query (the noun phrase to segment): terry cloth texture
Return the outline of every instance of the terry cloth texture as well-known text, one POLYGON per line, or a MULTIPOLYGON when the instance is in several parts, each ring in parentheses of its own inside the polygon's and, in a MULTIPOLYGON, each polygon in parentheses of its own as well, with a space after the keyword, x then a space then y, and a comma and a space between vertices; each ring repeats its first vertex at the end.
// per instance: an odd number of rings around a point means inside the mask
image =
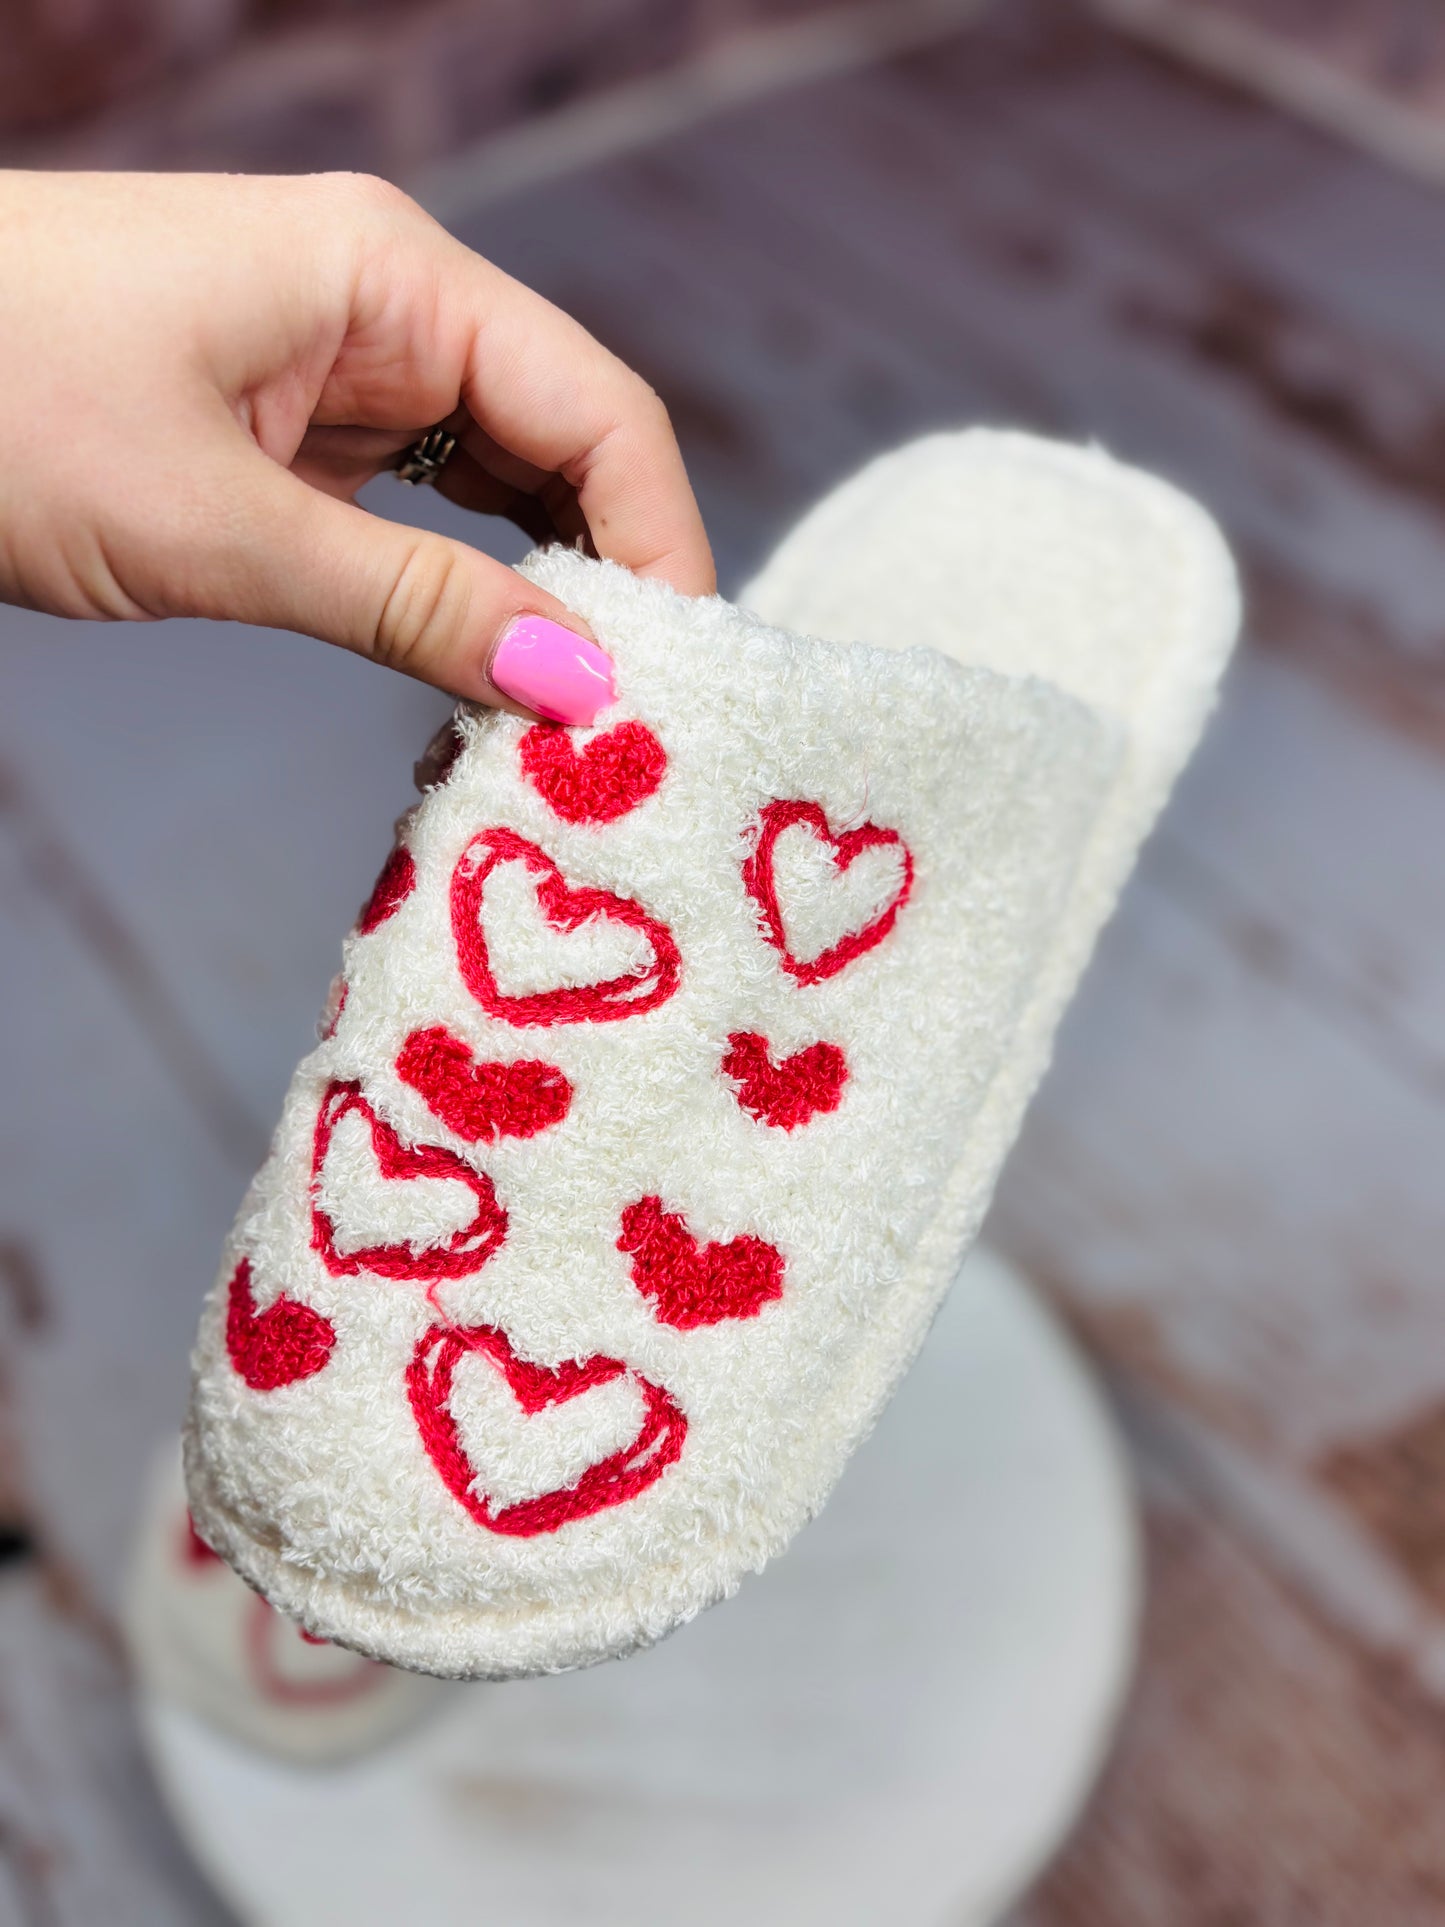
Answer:
POLYGON ((154 1466, 129 1572, 124 1603, 124 1631, 139 1691, 145 1700, 175 1703, 248 1746, 299 1764, 328 1764, 373 1750, 446 1703, 447 1688, 313 1640, 242 1582, 197 1534, 187 1511, 177 1441, 172 1443, 154 1466))
POLYGON ((1072 985, 1152 817, 1202 723, 1236 623, 1232 571, 1212 524, 1177 494, 1089 452, 980 433, 935 438, 867 470, 814 513, 755 584, 750 599, 785 620, 867 639, 818 642, 561 550, 533 557, 525 571, 588 621, 617 664, 619 698, 593 731, 556 732, 493 713, 459 713, 460 751, 402 829, 402 848, 345 949, 339 1015, 293 1081, 269 1160, 244 1205, 201 1324, 186 1452, 191 1503, 207 1540, 311 1631, 405 1666, 457 1677, 498 1677, 571 1668, 648 1643, 735 1588, 815 1512, 906 1366, 976 1229, 1072 985))

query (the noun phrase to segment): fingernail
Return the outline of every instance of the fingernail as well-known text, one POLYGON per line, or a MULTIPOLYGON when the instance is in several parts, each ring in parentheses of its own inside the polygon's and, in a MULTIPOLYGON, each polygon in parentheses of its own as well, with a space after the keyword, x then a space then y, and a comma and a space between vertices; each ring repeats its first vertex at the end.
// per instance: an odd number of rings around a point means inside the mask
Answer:
POLYGON ((616 693, 612 661, 597 645, 557 623, 535 614, 514 618, 504 630, 491 665, 491 680, 500 691, 547 719, 570 725, 589 725, 601 711, 615 700, 616 693))

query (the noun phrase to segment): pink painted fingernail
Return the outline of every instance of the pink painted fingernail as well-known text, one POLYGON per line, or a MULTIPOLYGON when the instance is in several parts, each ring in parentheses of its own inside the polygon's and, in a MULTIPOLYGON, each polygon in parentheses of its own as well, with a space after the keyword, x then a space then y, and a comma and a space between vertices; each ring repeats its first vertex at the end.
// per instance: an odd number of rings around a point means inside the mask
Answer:
POLYGON ((505 627, 491 666, 491 680, 500 691, 550 720, 572 725, 590 725, 601 710, 614 701, 616 693, 612 661, 596 644, 557 623, 535 614, 515 618, 505 627))

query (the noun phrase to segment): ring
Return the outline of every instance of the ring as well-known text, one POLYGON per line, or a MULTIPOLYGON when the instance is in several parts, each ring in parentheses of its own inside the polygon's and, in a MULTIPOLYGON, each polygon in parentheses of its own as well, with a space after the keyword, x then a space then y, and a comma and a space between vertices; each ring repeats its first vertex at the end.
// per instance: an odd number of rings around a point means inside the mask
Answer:
POLYGON ((429 431, 398 458, 394 471, 400 481, 409 485, 433 484, 457 447, 457 437, 439 425, 429 431))

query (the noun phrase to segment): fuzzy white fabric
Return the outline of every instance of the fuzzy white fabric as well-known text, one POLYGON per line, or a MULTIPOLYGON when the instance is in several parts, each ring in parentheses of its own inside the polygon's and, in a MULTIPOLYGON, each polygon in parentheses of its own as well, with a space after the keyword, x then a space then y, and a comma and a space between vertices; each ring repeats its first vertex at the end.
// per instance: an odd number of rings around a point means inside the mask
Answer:
POLYGON ((247 1746, 298 1764, 325 1765, 366 1754, 445 1705, 448 1690, 411 1672, 371 1665, 354 1654, 304 1640, 298 1628, 274 1610, 218 1559, 206 1556, 190 1531, 178 1444, 173 1441, 154 1464, 128 1575, 122 1612, 126 1647, 143 1700, 173 1702, 247 1746))
MULTIPOLYGON (((588 620, 618 666, 619 698, 598 729, 639 718, 664 745, 668 768, 658 792, 611 824, 564 823, 521 772, 517 719, 465 712, 462 754, 404 827, 417 887, 386 922, 345 947, 346 1002, 335 1031, 298 1069, 267 1164, 243 1207, 198 1339, 186 1454, 191 1503, 206 1535, 250 1581, 315 1632, 399 1664, 455 1677, 496 1677, 572 1668, 655 1640, 760 1568, 819 1506, 908 1363, 979 1222, 1066 1000, 1141 840, 1202 724, 1237 622, 1233 572, 1212 524, 1178 494, 1090 452, 983 433, 934 438, 873 465, 805 519, 746 597, 774 621, 863 640, 807 641, 716 600, 695 601, 564 551, 533 557, 526 572, 588 620), (601 885, 667 925, 682 957, 676 994, 622 1020, 521 1028, 488 1016, 461 980, 447 901, 453 869, 486 826, 506 826, 544 848, 570 885, 601 885), (353 1080, 406 1145, 440 1145, 488 1174, 509 1217, 504 1243, 474 1274, 433 1285, 327 1271, 312 1246, 308 1189, 315 1115, 331 1079, 353 1080), (437 1322, 500 1327, 518 1357, 545 1366, 602 1355, 630 1371, 528 1416, 484 1354, 459 1361, 448 1404, 478 1494, 497 1507, 557 1490, 636 1436, 650 1386, 663 1388, 688 1424, 678 1460, 629 1500, 528 1538, 489 1531, 445 1486, 423 1445, 404 1384, 415 1347, 437 1322), (820 982, 787 972, 742 877, 764 805, 779 798, 817 803, 835 835, 866 821, 899 832, 916 866, 912 893, 883 941, 820 982), (654 1195, 704 1242, 758 1236, 783 1254, 783 1290, 754 1315, 684 1330, 662 1323, 617 1244, 622 1212, 654 1195), (407 1034, 442 1024, 486 1060, 546 1059, 575 1090, 567 1117, 535 1137, 471 1146, 449 1132, 393 1068, 407 1034), (337 1344, 323 1371, 272 1391, 248 1390, 225 1351, 226 1288, 244 1255, 259 1309, 283 1292, 333 1322, 337 1344), (822 1039, 844 1050, 849 1073, 839 1106, 788 1132, 748 1114, 719 1065, 735 1032, 762 1034, 775 1061, 822 1039)), ((468 1186, 382 1176, 360 1118, 335 1132, 321 1181, 340 1250, 433 1243, 469 1221, 468 1186)), ((531 991, 647 966, 651 944, 602 921, 563 935, 539 916, 534 881, 507 862, 487 878, 483 912, 500 988, 531 991)), ((904 857, 896 843, 866 849, 843 871, 806 825, 779 835, 773 868, 788 948, 807 964, 895 898, 904 857)))

